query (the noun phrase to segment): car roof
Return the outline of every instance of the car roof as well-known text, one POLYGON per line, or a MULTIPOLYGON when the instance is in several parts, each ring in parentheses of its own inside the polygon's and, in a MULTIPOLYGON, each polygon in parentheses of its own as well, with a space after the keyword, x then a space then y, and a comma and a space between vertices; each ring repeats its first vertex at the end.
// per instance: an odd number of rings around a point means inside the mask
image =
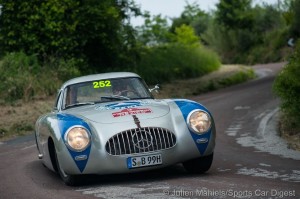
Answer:
POLYGON ((69 80, 62 85, 61 89, 63 89, 68 86, 74 84, 80 83, 83 82, 94 81, 104 79, 120 78, 133 77, 139 77, 140 79, 140 76, 134 73, 130 72, 110 72, 108 73, 104 73, 88 75, 75 78, 69 80))

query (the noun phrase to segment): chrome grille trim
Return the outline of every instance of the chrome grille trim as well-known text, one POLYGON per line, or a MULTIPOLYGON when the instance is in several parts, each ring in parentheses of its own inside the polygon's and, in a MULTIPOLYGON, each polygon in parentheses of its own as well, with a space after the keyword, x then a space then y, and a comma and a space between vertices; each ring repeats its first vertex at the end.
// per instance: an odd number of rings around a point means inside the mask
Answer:
POLYGON ((170 131, 166 129, 157 127, 146 127, 142 128, 138 128, 126 130, 119 133, 110 138, 107 142, 105 148, 108 154, 113 155, 120 155, 135 154, 147 152, 152 152, 171 148, 175 146, 177 141, 175 134, 170 131))

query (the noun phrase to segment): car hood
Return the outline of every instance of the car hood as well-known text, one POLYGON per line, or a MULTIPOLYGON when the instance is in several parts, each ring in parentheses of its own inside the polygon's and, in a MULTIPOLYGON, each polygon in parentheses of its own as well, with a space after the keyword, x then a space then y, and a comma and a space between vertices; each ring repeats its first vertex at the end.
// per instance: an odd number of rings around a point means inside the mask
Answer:
POLYGON ((163 116, 169 113, 170 109, 168 103, 162 100, 136 100, 134 101, 125 101, 105 103, 98 104, 90 106, 80 107, 68 110, 68 113, 87 119, 93 122, 102 123, 106 123, 125 122, 133 120, 133 115, 137 115, 140 120, 158 118, 163 116))

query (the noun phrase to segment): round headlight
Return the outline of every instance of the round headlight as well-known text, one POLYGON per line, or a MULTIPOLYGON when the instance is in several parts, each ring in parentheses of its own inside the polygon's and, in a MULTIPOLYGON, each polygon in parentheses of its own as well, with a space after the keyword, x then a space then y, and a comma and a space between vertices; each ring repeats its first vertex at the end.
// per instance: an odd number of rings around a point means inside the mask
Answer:
POLYGON ((80 126, 74 126, 70 128, 65 135, 65 139, 68 147, 72 150, 79 152, 85 150, 88 146, 90 143, 90 137, 88 131, 84 127, 80 126))
POLYGON ((201 110, 193 110, 188 116, 188 124, 191 130, 192 129, 195 133, 200 134, 202 134, 206 132, 210 129, 211 125, 211 118, 208 113, 205 112, 201 110))

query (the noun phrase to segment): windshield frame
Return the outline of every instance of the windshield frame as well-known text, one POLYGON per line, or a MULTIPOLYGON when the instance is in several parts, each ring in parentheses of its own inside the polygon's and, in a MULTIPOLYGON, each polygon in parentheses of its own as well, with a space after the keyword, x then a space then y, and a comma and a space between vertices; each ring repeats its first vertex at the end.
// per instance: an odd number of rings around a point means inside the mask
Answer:
POLYGON ((76 104, 80 104, 81 107, 85 102, 87 106, 88 105, 95 105, 93 104, 112 102, 128 100, 135 100, 150 99, 154 99, 154 97, 150 91, 149 88, 145 82, 142 78, 133 76, 134 77, 124 77, 108 78, 96 80, 92 80, 80 82, 73 84, 67 85, 62 93, 63 97, 61 105, 61 110, 64 110, 77 107, 76 104), (143 92, 145 92, 146 96, 144 97, 136 97, 130 98, 122 96, 118 98, 119 97, 114 97, 114 95, 103 96, 103 98, 110 99, 108 100, 101 101, 101 97, 100 96, 98 100, 91 101, 79 102, 71 104, 72 103, 67 103, 68 93, 69 89, 72 87, 76 88, 74 87, 79 86, 77 87, 79 88, 84 86, 83 85, 86 85, 91 84, 94 82, 98 81, 98 82, 107 80, 114 81, 118 80, 121 81, 127 80, 128 79, 137 79, 142 87, 144 88, 143 92), (78 85, 82 85, 82 86, 80 86, 78 85), (125 98, 120 98, 123 97, 125 98))

